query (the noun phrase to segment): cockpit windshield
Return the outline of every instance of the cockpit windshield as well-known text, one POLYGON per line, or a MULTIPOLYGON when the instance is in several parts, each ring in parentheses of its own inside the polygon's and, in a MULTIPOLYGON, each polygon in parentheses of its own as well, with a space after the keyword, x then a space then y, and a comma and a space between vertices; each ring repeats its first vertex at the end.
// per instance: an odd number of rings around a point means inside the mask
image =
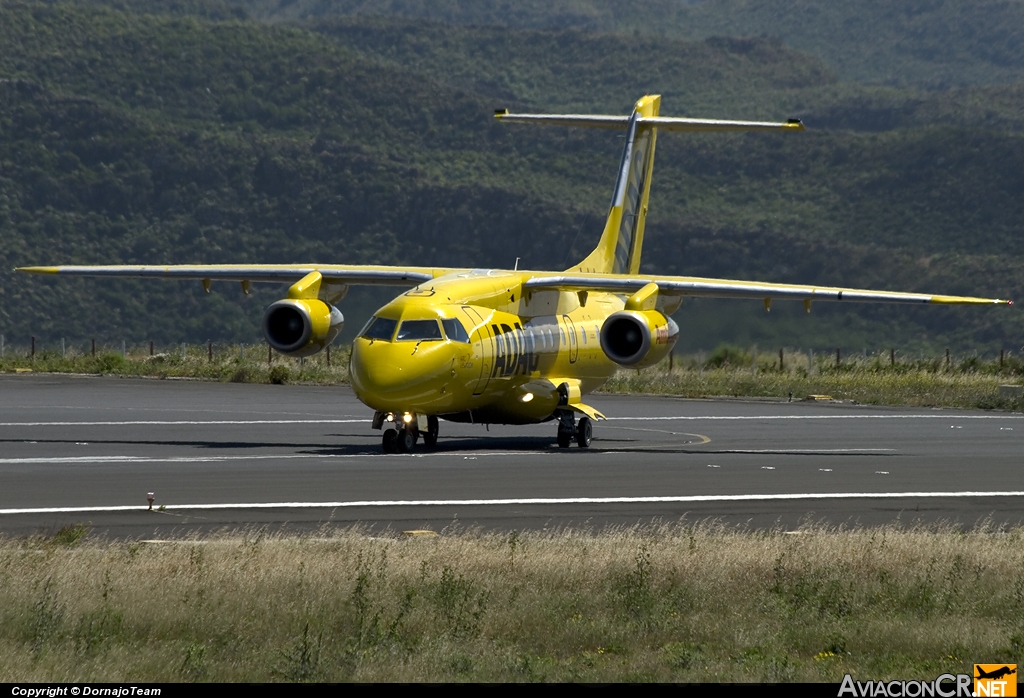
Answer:
POLYGON ((373 340, 379 340, 390 341, 395 331, 398 321, 391 319, 379 317, 373 317, 361 334, 362 337, 373 340))
POLYGON ((468 344, 470 340, 469 336, 461 322, 458 319, 453 318, 449 319, 442 319, 442 323, 446 335, 449 340, 468 344))
POLYGON ((396 336, 396 341, 410 341, 443 340, 440 328, 436 320, 405 320, 402 323, 396 336))

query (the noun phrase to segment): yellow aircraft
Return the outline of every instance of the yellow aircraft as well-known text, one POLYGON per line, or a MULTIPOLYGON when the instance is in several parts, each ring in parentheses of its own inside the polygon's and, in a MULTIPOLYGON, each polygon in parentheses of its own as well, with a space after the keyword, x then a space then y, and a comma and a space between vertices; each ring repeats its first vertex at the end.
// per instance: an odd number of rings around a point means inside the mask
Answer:
POLYGON ((352 284, 389 285, 413 287, 378 310, 354 340, 350 365, 351 385, 360 400, 375 411, 371 427, 382 430, 384 452, 411 452, 421 435, 427 447, 436 446, 439 418, 458 422, 520 424, 556 421, 558 446, 590 446, 594 421, 604 416, 582 398, 605 383, 620 366, 639 368, 656 364, 672 351, 680 329, 670 317, 686 296, 757 299, 768 309, 773 299, 800 299, 809 313, 813 301, 1010 305, 1008 300, 641 274, 640 262, 657 132, 803 131, 800 121, 773 123, 660 117, 660 96, 644 96, 628 116, 495 114, 500 121, 625 130, 626 139, 605 227, 596 248, 585 259, 564 272, 514 270, 336 265, 273 265, 95 266, 25 267, 19 271, 48 274, 199 279, 208 292, 212 280, 235 280, 248 292, 252 282, 291 282, 286 298, 270 305, 263 318, 263 331, 271 347, 288 356, 306 356, 319 352, 336 338, 344 322, 337 305, 352 284))

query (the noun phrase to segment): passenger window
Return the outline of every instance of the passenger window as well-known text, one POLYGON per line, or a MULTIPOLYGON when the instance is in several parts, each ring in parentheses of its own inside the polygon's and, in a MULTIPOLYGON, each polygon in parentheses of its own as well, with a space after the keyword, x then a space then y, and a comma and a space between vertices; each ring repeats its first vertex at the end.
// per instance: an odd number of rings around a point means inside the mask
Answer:
POLYGON ((446 335, 449 340, 464 343, 470 343, 470 338, 463 325, 458 319, 453 318, 451 319, 442 319, 442 324, 446 335))
POLYGON ((390 341, 393 335, 398 322, 395 320, 379 317, 373 317, 360 336, 369 339, 390 341))
POLYGON ((396 336, 396 341, 410 341, 443 340, 440 329, 436 320, 408 320, 403 321, 396 336))

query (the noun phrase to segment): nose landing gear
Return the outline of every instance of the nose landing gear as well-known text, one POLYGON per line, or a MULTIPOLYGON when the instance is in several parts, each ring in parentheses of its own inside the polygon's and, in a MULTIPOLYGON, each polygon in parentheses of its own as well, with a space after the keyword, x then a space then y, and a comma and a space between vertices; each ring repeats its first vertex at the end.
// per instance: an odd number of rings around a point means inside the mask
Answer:
POLYGON ((567 410, 559 410, 557 414, 558 420, 557 442, 560 448, 568 448, 574 439, 580 448, 588 448, 592 440, 592 422, 589 417, 583 416, 576 423, 573 411, 567 410))
POLYGON ((374 416, 372 428, 383 429, 382 440, 382 451, 387 454, 400 453, 412 453, 415 449, 418 439, 422 435, 425 447, 429 450, 433 450, 436 446, 439 430, 439 422, 436 416, 419 415, 410 413, 386 413, 378 411, 374 416))

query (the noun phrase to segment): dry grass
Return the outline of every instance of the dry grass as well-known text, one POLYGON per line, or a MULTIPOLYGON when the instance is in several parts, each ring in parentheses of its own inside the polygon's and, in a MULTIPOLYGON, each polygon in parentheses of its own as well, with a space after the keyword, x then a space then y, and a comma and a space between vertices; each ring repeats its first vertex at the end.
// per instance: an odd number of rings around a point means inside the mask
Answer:
POLYGON ((1024 662, 1024 530, 990 531, 871 529, 758 533, 704 524, 593 532, 485 534, 447 532, 435 538, 372 537, 353 530, 302 538, 265 537, 257 533, 171 543, 93 542, 71 529, 54 538, 0 541, 0 681, 674 681, 838 681, 848 671, 860 678, 933 678, 941 672, 968 672, 973 662, 1024 662))
POLYGON ((983 361, 973 357, 953 357, 948 364, 943 357, 890 364, 888 355, 846 357, 837 367, 833 356, 817 356, 812 363, 806 354, 787 352, 780 371, 777 355, 762 356, 754 362, 749 359, 742 365, 715 366, 697 356, 681 356, 671 372, 666 362, 645 370, 620 370, 602 389, 607 392, 665 394, 696 398, 719 396, 770 397, 799 400, 811 395, 828 395, 836 399, 871 404, 954 407, 991 409, 1021 409, 1024 405, 1020 399, 1000 396, 999 385, 1021 383, 1024 364, 1015 357, 1007 359, 1001 367, 999 360, 983 361))
MULTIPOLYGON (((642 371, 622 369, 601 389, 606 392, 667 394, 688 397, 739 396, 801 399, 816 393, 867 404, 960 407, 990 409, 1022 409, 1024 405, 1019 398, 1000 397, 999 385, 1009 383, 1020 384, 1024 373, 1024 361, 1010 356, 1001 367, 999 360, 983 361, 973 357, 953 357, 948 365, 943 357, 889 363, 888 355, 846 357, 837 368, 833 356, 819 355, 812 363, 806 354, 787 351, 783 370, 778 369, 777 354, 752 358, 742 354, 743 364, 733 365, 696 355, 678 356, 672 372, 667 361, 642 371)), ((183 357, 180 348, 150 357, 147 347, 130 348, 123 357, 120 351, 90 354, 40 352, 31 361, 24 350, 9 350, 0 362, 0 372, 29 368, 35 371, 162 377, 190 377, 229 382, 342 384, 348 381, 349 348, 333 348, 330 367, 324 353, 301 360, 275 354, 269 363, 266 345, 215 345, 212 361, 206 346, 190 345, 183 357)))
POLYGON ((180 346, 150 355, 148 347, 128 347, 123 355, 120 351, 98 350, 96 355, 69 350, 62 355, 60 351, 40 351, 33 358, 23 348, 16 350, 8 347, 0 364, 0 371, 13 371, 29 369, 35 372, 76 373, 124 376, 187 377, 228 382, 257 383, 293 383, 339 384, 348 382, 349 348, 333 348, 329 366, 325 352, 302 360, 283 356, 275 352, 268 358, 267 345, 218 345, 213 346, 212 358, 208 345, 186 345, 184 353, 180 346))

